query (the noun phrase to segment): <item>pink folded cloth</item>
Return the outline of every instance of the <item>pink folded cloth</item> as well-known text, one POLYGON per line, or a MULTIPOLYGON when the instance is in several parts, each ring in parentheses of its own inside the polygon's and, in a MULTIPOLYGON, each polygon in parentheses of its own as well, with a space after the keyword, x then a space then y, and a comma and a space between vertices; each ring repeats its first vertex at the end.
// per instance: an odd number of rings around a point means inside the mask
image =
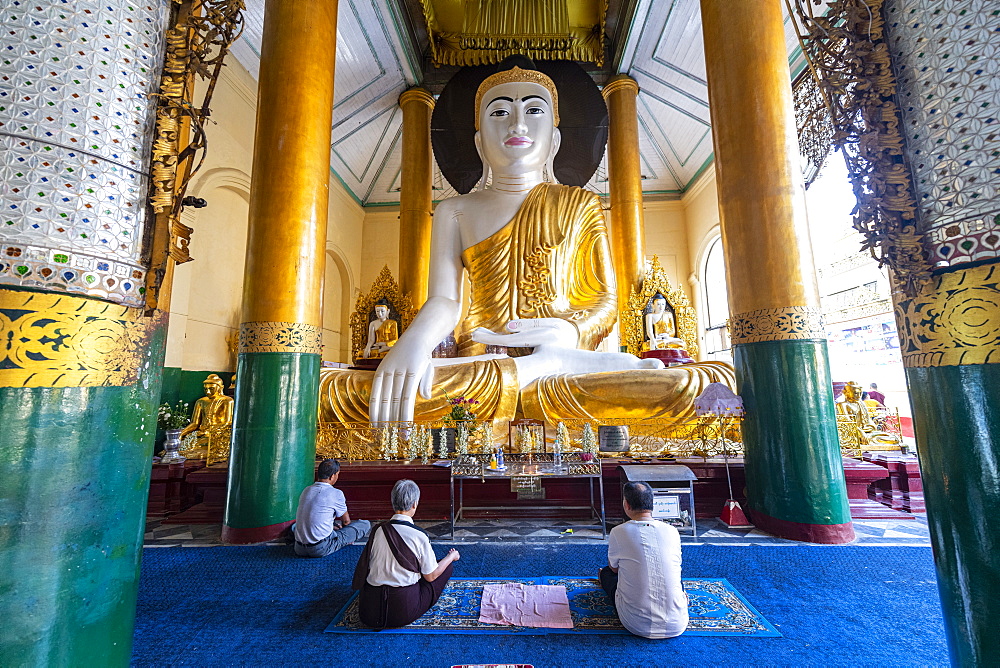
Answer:
POLYGON ((573 628, 566 588, 562 586, 550 585, 525 585, 518 583, 484 584, 479 622, 504 625, 555 628, 573 628))

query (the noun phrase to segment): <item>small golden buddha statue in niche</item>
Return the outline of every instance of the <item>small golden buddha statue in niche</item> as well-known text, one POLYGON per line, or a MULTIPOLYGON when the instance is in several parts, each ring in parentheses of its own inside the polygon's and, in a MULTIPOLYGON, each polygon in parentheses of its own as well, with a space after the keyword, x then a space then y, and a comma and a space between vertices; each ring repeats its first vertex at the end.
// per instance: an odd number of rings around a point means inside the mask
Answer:
POLYGON ((209 374, 203 383, 205 396, 200 398, 195 402, 190 423, 182 430, 180 437, 182 441, 189 433, 196 432, 196 438, 194 444, 190 447, 183 449, 182 454, 189 459, 199 459, 206 458, 208 454, 209 438, 208 431, 213 428, 230 426, 232 424, 234 399, 224 394, 224 384, 221 378, 215 374, 209 374))
POLYGON ((683 349, 686 345, 684 341, 676 336, 677 332, 673 311, 668 307, 666 299, 661 293, 657 292, 651 300, 649 310, 644 316, 644 322, 645 340, 643 344, 643 350, 655 350, 673 348, 683 349))
POLYGON ((370 359, 382 359, 395 344, 399 337, 399 329, 397 321, 389 317, 391 304, 385 299, 380 299, 374 307, 374 317, 369 324, 368 337, 363 356, 370 359))
POLYGON ((862 399, 863 391, 861 386, 855 382, 851 382, 843 387, 843 400, 836 403, 836 414, 841 418, 837 421, 844 422, 844 416, 857 428, 856 436, 858 437, 861 445, 877 444, 890 445, 897 445, 901 442, 898 436, 879 430, 873 421, 868 407, 862 399))

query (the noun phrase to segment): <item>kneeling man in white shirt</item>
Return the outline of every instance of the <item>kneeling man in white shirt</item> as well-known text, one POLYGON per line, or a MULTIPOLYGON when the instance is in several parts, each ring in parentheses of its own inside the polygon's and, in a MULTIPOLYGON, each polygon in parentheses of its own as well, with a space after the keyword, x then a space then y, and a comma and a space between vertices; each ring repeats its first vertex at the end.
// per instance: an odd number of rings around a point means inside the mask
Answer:
POLYGON ((667 523, 652 518, 653 495, 651 486, 642 482, 628 482, 623 489, 623 508, 630 520, 612 529, 609 538, 609 566, 600 569, 599 574, 601 585, 615 605, 620 621, 631 633, 645 638, 660 639, 675 637, 683 633, 688 623, 688 601, 681 584, 681 546, 678 531, 667 523))

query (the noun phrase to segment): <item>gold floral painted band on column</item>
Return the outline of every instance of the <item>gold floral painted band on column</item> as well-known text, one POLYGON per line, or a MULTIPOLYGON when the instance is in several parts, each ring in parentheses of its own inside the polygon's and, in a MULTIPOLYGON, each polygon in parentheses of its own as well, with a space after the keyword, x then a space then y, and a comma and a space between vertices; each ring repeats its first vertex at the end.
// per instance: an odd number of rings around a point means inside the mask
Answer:
POLYGON ((935 276, 929 285, 924 285, 916 297, 897 299, 895 311, 904 366, 912 368, 1000 363, 1000 264, 990 264, 935 276))
POLYGON ((153 317, 144 317, 143 310, 75 296, 0 289, 0 387, 47 388, 121 386, 135 385, 145 365, 151 335, 166 323, 166 314, 158 310, 153 317))
POLYGON ((322 335, 319 327, 302 323, 263 321, 241 323, 239 335, 239 353, 297 353, 322 354, 322 335))
POLYGON ((770 341, 826 339, 821 309, 815 307, 797 306, 789 306, 784 308, 755 310, 735 315, 729 319, 732 345, 770 341))

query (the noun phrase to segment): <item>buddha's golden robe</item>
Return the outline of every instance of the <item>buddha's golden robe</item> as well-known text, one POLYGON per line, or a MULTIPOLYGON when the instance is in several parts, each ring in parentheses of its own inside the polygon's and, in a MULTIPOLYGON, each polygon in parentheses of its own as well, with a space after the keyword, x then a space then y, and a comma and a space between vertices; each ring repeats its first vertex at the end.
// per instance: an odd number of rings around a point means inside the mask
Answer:
MULTIPOLYGON (((469 313, 459 327, 459 355, 467 356, 485 353, 485 346, 471 340, 471 332, 479 326, 504 334, 510 319, 558 317, 574 324, 579 332, 579 348, 592 350, 607 336, 617 316, 615 281, 605 224, 597 196, 580 188, 542 183, 531 191, 510 223, 488 238, 462 252, 472 289, 469 313)), ((416 396, 415 421, 438 419, 451 409, 444 394, 478 399, 477 418, 504 421, 514 419, 520 398, 525 416, 554 422, 560 419, 630 417, 685 416, 693 414, 693 401, 709 382, 722 381, 734 387, 732 367, 717 363, 693 364, 666 369, 554 375, 537 380, 521 392, 513 359, 498 359, 436 368, 432 400, 416 396)), ((321 397, 320 420, 366 423, 373 371, 322 369, 320 387, 321 397)))
POLYGON ((581 188, 541 183, 532 189, 509 224, 486 239, 464 251, 462 257, 472 285, 470 310, 461 327, 458 339, 459 356, 485 354, 485 347, 471 339, 471 332, 479 327, 505 334, 508 321, 523 318, 559 318, 574 324, 579 332, 578 348, 592 350, 609 334, 617 316, 616 286, 605 223, 598 196, 581 188))
POLYGON ((398 339, 398 326, 395 320, 388 319, 376 329, 375 336, 375 343, 385 343, 391 348, 398 339))

